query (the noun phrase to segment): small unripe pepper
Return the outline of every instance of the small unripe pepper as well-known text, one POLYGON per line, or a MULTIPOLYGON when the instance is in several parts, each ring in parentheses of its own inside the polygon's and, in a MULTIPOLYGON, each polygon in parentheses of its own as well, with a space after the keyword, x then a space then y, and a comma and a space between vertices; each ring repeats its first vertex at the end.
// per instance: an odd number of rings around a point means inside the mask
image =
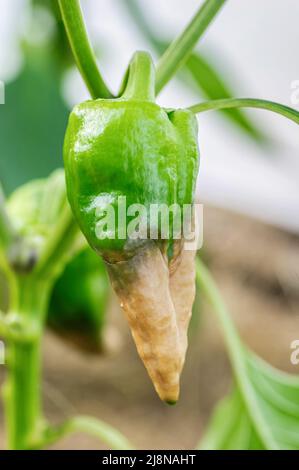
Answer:
POLYGON ((109 295, 109 283, 104 265, 94 251, 93 252, 85 242, 82 250, 71 259, 55 283, 51 296, 47 321, 50 326, 61 336, 74 345, 84 350, 95 353, 103 351, 104 344, 103 337, 106 320, 106 313, 108 305, 109 295))
MULTIPOLYGON (((157 239, 133 240, 127 235, 123 237, 123 227, 116 217, 114 237, 100 237, 98 227, 104 213, 112 206, 118 214, 119 197, 126 197, 126 207, 136 204, 142 204, 150 215, 150 207, 155 204, 170 206, 176 204, 180 207, 193 204, 199 157, 197 141, 197 122, 193 114, 187 110, 171 110, 163 109, 155 103, 155 70, 150 56, 143 52, 137 52, 132 59, 124 84, 124 91, 120 98, 90 101, 77 105, 71 113, 65 139, 64 154, 68 198, 76 218, 91 247, 104 258, 113 285, 129 323, 139 353, 159 395, 163 400, 172 403, 177 401, 179 392, 179 379, 184 361, 187 343, 187 330, 194 297, 194 252, 184 251, 184 239, 163 239, 159 226, 157 239)), ((125 226, 128 227, 133 216, 125 215, 125 226)), ((148 231, 152 228, 149 221, 148 231)))

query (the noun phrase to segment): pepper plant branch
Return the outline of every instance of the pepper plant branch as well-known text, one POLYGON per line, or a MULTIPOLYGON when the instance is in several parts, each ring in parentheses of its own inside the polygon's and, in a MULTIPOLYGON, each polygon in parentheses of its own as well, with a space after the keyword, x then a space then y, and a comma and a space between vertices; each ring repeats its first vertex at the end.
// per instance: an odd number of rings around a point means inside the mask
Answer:
POLYGON ((93 99, 100 98, 111 98, 112 94, 105 83, 97 65, 96 58, 88 37, 84 22, 79 0, 59 0, 59 4, 62 17, 73 54, 79 70, 93 99))
POLYGON ((179 37, 172 42, 160 59, 157 65, 156 86, 156 93, 158 94, 168 82, 185 63, 198 41, 221 8, 224 4, 226 0, 206 0, 187 27, 179 37))
POLYGON ((31 434, 39 431, 44 420, 43 416, 40 390, 41 386, 41 345, 42 333, 51 286, 51 280, 38 279, 30 275, 16 276, 18 285, 17 296, 5 318, 10 327, 10 331, 24 333, 24 340, 14 335, 7 340, 9 357, 7 379, 4 385, 3 392, 7 430, 8 445, 9 449, 27 449, 31 434))
POLYGON ((197 114, 205 111, 225 109, 238 108, 246 107, 247 108, 256 108, 271 111, 277 114, 279 114, 291 120, 297 124, 299 124, 299 112, 292 108, 275 102, 270 101, 251 98, 236 98, 231 99, 222 99, 209 101, 200 103, 187 108, 191 111, 197 114))
POLYGON ((134 448, 127 439, 118 431, 108 424, 94 418, 86 416, 77 416, 67 421, 60 426, 46 428, 44 434, 38 439, 33 441, 30 448, 36 450, 51 445, 70 434, 77 433, 84 433, 99 439, 102 442, 114 450, 130 450, 134 448))
POLYGON ((243 397, 244 403, 250 416, 255 426, 255 430, 264 444, 266 449, 275 449, 276 447, 272 437, 269 433, 269 430, 260 411, 256 396, 249 379, 246 365, 245 352, 244 347, 240 339, 236 329, 231 319, 224 301, 209 271, 197 256, 196 263, 196 280, 198 286, 212 307, 217 317, 223 333, 225 342, 235 378, 243 397))

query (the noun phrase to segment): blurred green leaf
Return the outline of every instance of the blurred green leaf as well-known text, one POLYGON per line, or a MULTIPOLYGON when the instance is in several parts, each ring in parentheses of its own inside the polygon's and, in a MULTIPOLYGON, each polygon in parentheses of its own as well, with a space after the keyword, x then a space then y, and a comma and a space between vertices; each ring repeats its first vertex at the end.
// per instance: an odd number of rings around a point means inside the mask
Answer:
POLYGON ((226 450, 254 450, 299 449, 299 377, 287 374, 274 368, 249 351, 244 347, 234 326, 219 292, 210 274, 201 261, 197 258, 197 281, 200 288, 212 305, 222 329, 233 370, 235 383, 232 393, 219 403, 215 410, 205 435, 199 444, 199 449, 226 450))
POLYGON ((41 8, 46 9, 52 16, 55 22, 56 27, 52 38, 51 39, 51 51, 53 54, 53 59, 56 60, 56 67, 57 65, 62 73, 66 68, 75 65, 72 52, 69 44, 64 25, 62 19, 59 7, 57 0, 32 0, 32 9, 41 8))
POLYGON ((52 171, 62 165, 62 150, 64 134, 69 113, 60 93, 60 74, 49 49, 25 47, 25 62, 23 70, 17 78, 6 86, 6 103, 0 107, 0 138, 1 144, 0 177, 6 192, 11 192, 18 186, 36 178, 45 177, 52 171))
POLYGON ((11 195, 7 202, 8 213, 11 217, 15 227, 20 235, 25 236, 32 234, 42 239, 49 235, 59 215, 67 203, 64 172, 63 169, 57 169, 47 178, 33 180, 17 188, 11 195))
POLYGON ((100 257, 88 247, 87 247, 69 262, 61 276, 57 281, 54 287, 50 303, 48 318, 49 325, 56 331, 77 345, 89 350, 98 350, 102 348, 103 330, 105 323, 107 306, 109 295, 109 285, 104 264, 100 257))
MULTIPOLYGON (((52 244, 55 239, 54 233, 56 226, 58 226, 62 216, 66 214, 70 220, 74 220, 66 196, 64 171, 61 169, 56 169, 48 178, 33 180, 21 186, 14 191, 6 202, 7 211, 16 232, 17 238, 14 244, 10 249, 10 260, 16 269, 25 270, 30 270, 37 266, 49 244, 52 244)), ((56 266, 57 274, 64 265, 73 254, 76 238, 78 238, 77 231, 77 225, 73 221, 70 233, 69 244, 62 246, 55 250, 51 260, 56 266), (75 241, 70 241, 73 237, 75 241)), ((68 235, 64 234, 64 244, 68 235)))
POLYGON ((247 368, 252 387, 252 391, 255 395, 264 424, 267 428, 272 440, 272 445, 260 436, 259 429, 251 416, 251 412, 246 405, 239 388, 235 386, 233 392, 217 405, 207 431, 200 444, 200 449, 217 450, 260 450, 279 449, 292 450, 299 449, 299 378, 280 372, 247 351, 246 356, 247 368))
MULTIPOLYGON (((233 97, 233 93, 227 79, 225 80, 221 74, 213 67, 203 55, 197 53, 193 53, 188 60, 186 64, 186 68, 191 75, 197 86, 201 91, 203 96, 209 99, 231 98, 233 97)), ((265 137, 247 116, 245 113, 238 109, 232 109, 230 110, 222 110, 222 113, 238 127, 254 139, 261 142, 265 140, 265 137)))

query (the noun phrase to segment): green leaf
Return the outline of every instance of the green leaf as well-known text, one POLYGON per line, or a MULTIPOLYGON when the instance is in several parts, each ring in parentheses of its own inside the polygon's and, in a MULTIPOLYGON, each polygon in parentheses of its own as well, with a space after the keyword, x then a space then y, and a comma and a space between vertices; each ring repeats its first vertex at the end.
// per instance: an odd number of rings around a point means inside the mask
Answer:
MULTIPOLYGON (((235 388, 231 395, 225 398, 217 405, 209 424, 208 429, 205 434, 200 443, 199 448, 203 450, 240 450, 249 448, 249 444, 253 434, 252 426, 248 414, 247 414, 240 394, 237 388, 235 388)), ((258 437, 257 437, 254 449, 255 448, 263 448, 258 437)))
POLYGON ((61 271, 69 260, 78 250, 82 246, 79 242, 79 229, 72 215, 66 196, 64 170, 58 169, 47 178, 43 179, 33 180, 19 187, 10 197, 7 202, 7 212, 15 228, 18 239, 13 251, 10 255, 11 261, 17 269, 26 270, 33 270, 41 276, 48 275, 55 278, 61 271))
POLYGON ((299 449, 299 378, 291 376, 273 368, 251 353, 247 351, 244 358, 246 362, 248 376, 262 416, 273 440, 273 447, 269 447, 267 443, 259 436, 259 432, 248 411, 246 403, 239 388, 235 385, 231 394, 220 402, 217 406, 207 430, 200 444, 200 449, 219 450, 267 450, 271 449, 294 450, 299 449))
POLYGON ((25 50, 25 65, 19 76, 13 82, 6 84, 6 103, 0 106, 0 136, 1 146, 0 175, 6 192, 9 193, 19 186, 33 179, 46 177, 55 169, 62 166, 62 149, 65 130, 69 112, 60 94, 60 74, 51 54, 51 50, 47 48, 27 48, 25 50))
POLYGON ((225 449, 244 450, 264 449, 268 450, 283 449, 299 449, 299 377, 284 373, 274 368, 244 348, 216 286, 211 276, 201 261, 197 260, 197 282, 202 292, 207 296, 217 316, 222 329, 233 370, 234 378, 233 392, 216 407, 207 431, 199 445, 201 449, 227 450, 225 449))
POLYGON ((51 174, 48 178, 33 180, 21 186, 13 192, 7 202, 7 209, 12 221, 18 232, 21 236, 34 238, 36 247, 41 246, 49 235, 59 215, 67 203, 65 185, 64 170, 58 169, 51 174))
MULTIPOLYGON (((211 100, 232 98, 233 94, 228 83, 224 78, 206 58, 201 54, 193 53, 186 63, 186 68, 191 75, 195 83, 205 97, 211 100)), ((232 109, 228 110, 221 110, 230 121, 254 139, 258 141, 263 141, 266 139, 263 135, 248 117, 239 109, 232 109)))

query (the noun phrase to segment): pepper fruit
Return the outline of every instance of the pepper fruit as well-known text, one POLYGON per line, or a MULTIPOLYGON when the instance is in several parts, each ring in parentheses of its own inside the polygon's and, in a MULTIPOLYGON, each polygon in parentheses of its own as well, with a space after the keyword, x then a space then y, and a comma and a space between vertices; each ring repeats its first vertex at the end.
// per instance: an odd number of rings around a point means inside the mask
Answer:
MULTIPOLYGON (((138 203, 147 209, 146 230, 152 229, 152 221, 148 219, 151 206, 156 205, 169 207, 176 203, 181 209, 186 204, 193 205, 199 158, 196 119, 189 110, 171 110, 163 109, 155 103, 155 69, 150 55, 144 52, 137 52, 133 57, 124 81, 121 98, 90 101, 83 102, 75 107, 70 116, 64 144, 64 157, 68 198, 77 222, 92 248, 102 256, 106 264, 112 284, 127 318, 139 353, 161 399, 169 403, 177 402, 179 392, 179 378, 184 362, 187 343, 187 330, 195 294, 194 252, 184 250, 184 240, 172 237, 164 240, 160 221, 155 228, 158 235, 156 239, 133 239, 127 234, 123 237, 123 224, 117 219, 112 233, 100 223, 111 208, 119 211, 120 197, 126 197, 126 208, 138 203)), ((127 210, 124 225, 128 228, 133 219, 127 210)))
POLYGON ((69 261, 61 275, 56 281, 51 295, 47 322, 54 331, 76 346, 84 350, 94 353, 103 352, 103 337, 106 320, 106 313, 108 305, 109 295, 109 289, 108 280, 104 264, 85 242, 85 247, 73 258, 69 261))

